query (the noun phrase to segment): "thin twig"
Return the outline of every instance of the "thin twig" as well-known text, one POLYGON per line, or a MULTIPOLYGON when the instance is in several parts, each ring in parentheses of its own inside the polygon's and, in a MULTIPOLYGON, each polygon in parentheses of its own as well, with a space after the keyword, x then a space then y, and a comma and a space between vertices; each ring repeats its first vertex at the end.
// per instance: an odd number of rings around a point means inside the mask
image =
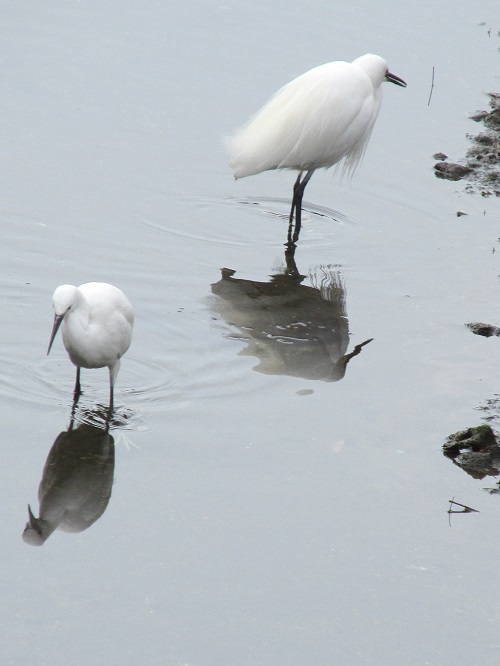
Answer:
POLYGON ((432 94, 434 86, 434 77, 435 69, 433 65, 432 70, 432 76, 431 87, 428 102, 428 106, 430 105, 432 94))
POLYGON ((468 506, 455 501, 452 499, 453 500, 449 500, 450 506, 448 513, 460 513, 479 512, 479 510, 477 510, 468 506), (462 511, 455 510, 451 509, 452 505, 454 506, 458 506, 462 508, 462 511))

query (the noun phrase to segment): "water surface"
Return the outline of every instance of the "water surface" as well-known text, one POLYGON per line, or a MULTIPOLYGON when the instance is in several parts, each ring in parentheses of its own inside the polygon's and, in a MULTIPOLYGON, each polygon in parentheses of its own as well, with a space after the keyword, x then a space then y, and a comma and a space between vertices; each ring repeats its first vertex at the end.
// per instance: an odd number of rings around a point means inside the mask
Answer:
POLYGON ((249 664, 480 664, 495 659, 500 644, 498 498, 483 491, 496 479, 473 480, 440 453, 447 434, 480 423, 485 413, 477 409, 499 392, 498 340, 475 337, 463 323, 478 320, 498 325, 498 201, 464 193, 462 185, 434 178, 432 154, 463 155, 472 126, 467 113, 486 106, 483 92, 498 90, 497 4, 486 0, 467 6, 361 2, 341 7, 329 2, 258 2, 208 6, 195 0, 175 6, 150 0, 144 3, 53 2, 50 6, 7 2, 1 11, 3 116, 0 198, 3 322, 0 347, 0 392, 3 405, 3 561, 2 648, 5 664, 249 664), (286 217, 294 174, 269 173, 233 182, 221 141, 283 83, 314 65, 334 59, 352 59, 368 51, 382 54, 409 88, 385 86, 382 110, 362 167, 351 185, 319 171, 308 186, 302 232, 294 259, 300 279, 286 279, 286 217), (58 445, 72 441, 71 396, 75 373, 59 341, 45 357, 52 322, 51 295, 57 284, 105 280, 122 288, 135 306, 134 341, 122 364, 116 389, 117 412, 107 435, 101 416, 107 393, 107 371, 82 371, 83 393, 74 428, 93 433, 82 456, 89 464, 69 466, 58 445), (30 503, 34 516, 58 514, 62 501, 75 506, 91 525, 71 533, 56 528, 37 549, 22 541, 30 503), (39 505, 38 491, 47 460, 54 462, 70 493, 39 505), (454 498, 480 511, 447 519, 448 499, 454 498), (221 294, 224 267, 231 270, 231 290, 221 294), (92 511, 81 499, 94 478, 92 511), (427 106, 433 65, 436 73, 432 102, 427 106), (340 360, 373 337, 347 364, 340 360), (249 287, 260 300, 247 304, 249 287))

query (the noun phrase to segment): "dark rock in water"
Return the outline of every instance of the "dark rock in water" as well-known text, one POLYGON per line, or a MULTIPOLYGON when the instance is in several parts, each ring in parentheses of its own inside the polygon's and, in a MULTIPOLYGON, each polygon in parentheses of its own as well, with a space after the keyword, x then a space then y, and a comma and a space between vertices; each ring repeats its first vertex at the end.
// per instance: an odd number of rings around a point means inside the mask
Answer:
POLYGON ((454 457, 465 450, 474 451, 482 451, 492 446, 498 446, 497 440, 492 428, 488 425, 481 425, 479 426, 471 427, 448 436, 446 442, 443 446, 443 450, 446 455, 450 457, 454 457))
POLYGON ((462 179, 472 171, 471 167, 455 163, 443 162, 437 162, 434 166, 435 171, 435 175, 439 178, 451 180, 456 181, 462 179))
POLYGON ((480 121, 484 120, 484 118, 488 116, 488 112, 483 110, 484 111, 478 111, 475 113, 469 116, 470 119, 476 122, 480 122, 480 121))
POLYGON ((447 159, 447 155, 441 152, 440 152, 433 154, 433 158, 437 160, 443 161, 447 159))
POLYGON ((466 472, 474 478, 481 479, 488 475, 497 476, 500 472, 500 447, 494 432, 489 425, 479 425, 450 435, 443 446, 443 454, 451 459, 466 472))
POLYGON ((480 322, 475 322, 473 323, 467 323, 466 325, 474 334, 479 335, 486 337, 496 336, 500 336, 500 328, 492 325, 480 322))

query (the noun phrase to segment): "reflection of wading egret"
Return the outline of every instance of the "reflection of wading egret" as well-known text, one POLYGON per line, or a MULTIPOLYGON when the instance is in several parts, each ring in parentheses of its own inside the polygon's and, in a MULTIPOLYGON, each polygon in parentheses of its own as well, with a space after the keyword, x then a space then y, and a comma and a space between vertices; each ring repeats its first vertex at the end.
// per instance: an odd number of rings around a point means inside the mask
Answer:
POLYGON ((122 291, 110 284, 91 282, 76 287, 72 285, 60 285, 53 294, 53 305, 55 312, 54 323, 47 354, 49 353, 55 337, 61 323, 63 342, 70 359, 77 369, 73 400, 77 401, 81 392, 80 381, 80 368, 109 368, 110 388, 109 409, 113 409, 113 389, 120 365, 120 358, 130 347, 134 317, 131 304, 122 291))
POLYGON ((366 54, 350 63, 339 61, 324 64, 305 73, 284 86, 249 122, 226 142, 231 158, 229 162, 236 179, 275 169, 292 169, 300 172, 295 183, 290 216, 290 231, 295 216, 295 241, 300 230, 303 192, 316 168, 328 168, 344 159, 344 168, 351 174, 363 156, 380 108, 381 100, 381 85, 385 80, 404 87, 406 83, 388 70, 388 63, 378 55, 366 54))
POLYGON ((72 421, 67 431, 60 433, 53 444, 46 461, 38 491, 40 506, 38 519, 28 504, 28 520, 23 535, 23 541, 34 546, 41 546, 57 528, 66 532, 78 533, 87 529, 102 516, 108 505, 112 491, 115 461, 115 451, 114 440, 108 431, 108 422, 104 428, 88 424, 79 424, 74 429, 72 421))
POLYGON ((360 353, 362 349, 371 339, 364 341, 348 353, 349 339, 349 324, 347 316, 345 288, 339 271, 320 268, 318 277, 314 274, 309 276, 312 287, 301 283, 306 278, 296 270, 290 270, 291 264, 288 256, 286 273, 273 274, 267 282, 235 278, 235 270, 221 269, 221 280, 211 285, 212 292, 217 298, 214 302, 214 311, 233 329, 229 337, 233 339, 238 338, 245 342, 245 347, 240 351, 241 355, 256 357, 260 361, 254 370, 269 375, 283 375, 311 380, 334 382, 343 379, 349 361, 360 353))

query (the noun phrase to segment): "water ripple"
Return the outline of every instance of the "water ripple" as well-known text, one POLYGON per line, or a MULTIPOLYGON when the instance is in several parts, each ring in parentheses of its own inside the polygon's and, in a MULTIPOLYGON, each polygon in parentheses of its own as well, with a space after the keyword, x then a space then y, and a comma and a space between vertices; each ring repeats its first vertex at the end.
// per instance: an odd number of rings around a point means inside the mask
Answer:
MULTIPOLYGON (((235 364, 234 368, 228 370, 227 363, 226 347, 215 341, 209 348, 205 347, 196 353, 189 353, 189 340, 185 351, 173 350, 169 357, 162 356, 158 359, 140 360, 129 354, 123 360, 115 389, 116 418, 120 420, 120 427, 131 430, 149 429, 147 417, 154 414, 176 411, 222 398, 252 393, 251 382, 246 364, 235 364)), ((3 353, 0 358, 0 396, 25 405, 52 408, 57 406, 71 409, 75 374, 74 368, 62 351, 47 357, 33 359, 28 363, 21 363, 3 353)), ((79 401, 77 420, 92 423, 85 416, 86 411, 91 414, 97 409, 106 407, 108 396, 108 371, 104 368, 97 370, 82 370, 81 380, 83 391, 79 401)))
MULTIPOLYGON (((182 204, 186 212, 181 223, 176 219, 174 224, 164 220, 156 220, 143 217, 138 221, 141 225, 152 228, 164 234, 196 243, 232 247, 247 247, 249 242, 264 246, 275 245, 278 230, 282 240, 286 241, 290 204, 289 198, 262 197, 258 198, 226 197, 222 198, 196 196, 182 199, 182 204), (228 223, 218 224, 200 224, 200 218, 211 220, 218 218, 223 222, 226 218, 228 223), (269 228, 269 220, 278 222, 279 226, 273 226, 273 234, 269 228), (250 224, 252 232, 250 237, 248 231, 250 224), (225 234, 220 234, 221 225, 225 234)), ((339 235, 354 227, 354 221, 337 210, 304 201, 301 240, 317 247, 323 247, 331 243, 332 234, 338 239, 339 235)))

